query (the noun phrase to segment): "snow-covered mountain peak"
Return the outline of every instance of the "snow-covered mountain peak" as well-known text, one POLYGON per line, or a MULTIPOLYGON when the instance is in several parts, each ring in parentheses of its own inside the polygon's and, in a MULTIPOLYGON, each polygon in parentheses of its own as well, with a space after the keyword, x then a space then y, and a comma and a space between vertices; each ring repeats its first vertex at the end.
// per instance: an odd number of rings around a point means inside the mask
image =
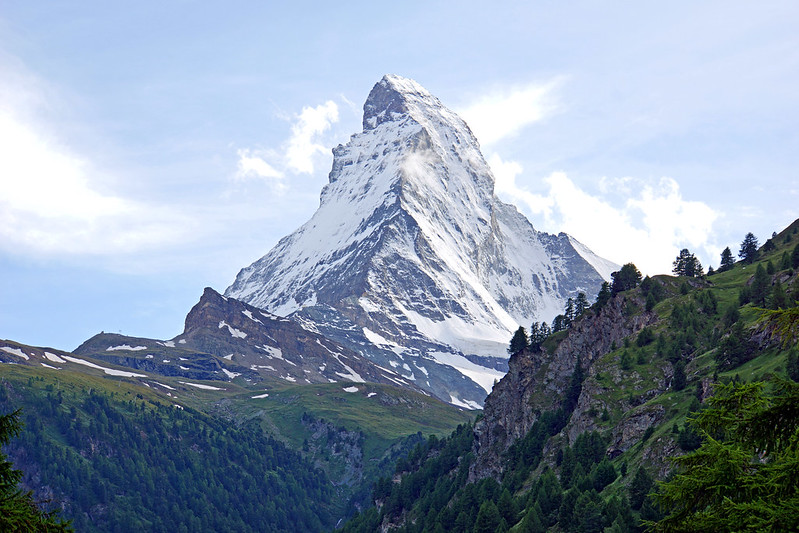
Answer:
POLYGON ((336 148, 328 183, 322 190, 320 207, 309 221, 281 241, 264 257, 242 270, 225 294, 281 316, 289 316, 362 353, 386 368, 404 369, 401 375, 448 401, 474 406, 480 403, 506 358, 507 341, 518 326, 550 319, 563 310, 566 299, 581 291, 594 296, 605 277, 602 260, 564 234, 555 236, 537 232, 521 213, 494 197, 494 178, 473 135, 464 121, 413 80, 387 74, 374 86, 364 106, 364 129, 336 148))

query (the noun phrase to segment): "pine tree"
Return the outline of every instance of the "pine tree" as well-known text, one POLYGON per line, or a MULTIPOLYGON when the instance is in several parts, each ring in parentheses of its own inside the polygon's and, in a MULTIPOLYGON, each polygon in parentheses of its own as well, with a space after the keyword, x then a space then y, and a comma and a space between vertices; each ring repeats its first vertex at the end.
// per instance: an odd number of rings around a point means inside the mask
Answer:
POLYGON ((564 316, 565 320, 564 320, 566 327, 570 327, 575 317, 574 300, 570 297, 568 297, 566 305, 564 311, 564 316))
POLYGON ((527 348, 529 341, 527 334, 524 327, 520 326, 514 334, 510 342, 508 350, 509 354, 513 355, 527 348))
POLYGON ((721 254, 721 264, 720 262, 719 272, 723 272, 729 270, 734 266, 735 260, 729 247, 726 247, 721 254))
POLYGON ((587 298, 585 292, 578 292, 575 302, 575 313, 576 317, 581 316, 590 306, 587 298))
POLYGON ((682 249, 673 263, 673 271, 676 276, 699 277, 703 275, 702 265, 693 253, 692 253, 687 249, 682 249))
POLYGON ((627 263, 618 271, 611 274, 612 281, 611 288, 611 294, 615 295, 621 292, 635 288, 642 280, 642 276, 640 272, 633 263, 627 263))
MULTIPOLYGON (((62 521, 54 514, 41 511, 33 501, 32 492, 22 492, 17 486, 23 474, 18 470, 13 469, 12 464, 4 453, 0 452, 0 531, 17 532, 38 531, 59 532, 72 531, 70 523, 62 521)), ((18 435, 22 425, 19 419, 19 411, 4 415, 0 415, 0 445, 6 445, 12 437, 18 435)))
POLYGON ((595 304, 597 309, 601 309, 607 302, 611 298, 611 294, 610 285, 608 282, 603 282, 597 296, 595 304))
POLYGON ((758 257, 758 241, 752 232, 748 232, 741 244, 741 246, 738 254, 744 263, 753 263, 758 257))
POLYGON ((751 286, 751 300, 755 305, 763 307, 770 292, 770 279, 766 271, 761 264, 758 264, 751 286))
POLYGON ((661 485, 657 500, 669 514, 658 522, 646 524, 654 531, 799 531, 799 491, 796 480, 799 440, 799 384, 779 379, 774 384, 774 393, 766 396, 764 383, 717 385, 716 395, 708 400, 708 408, 700 412, 691 423, 704 438, 703 444, 695 451, 674 459, 679 469, 678 475, 661 485))

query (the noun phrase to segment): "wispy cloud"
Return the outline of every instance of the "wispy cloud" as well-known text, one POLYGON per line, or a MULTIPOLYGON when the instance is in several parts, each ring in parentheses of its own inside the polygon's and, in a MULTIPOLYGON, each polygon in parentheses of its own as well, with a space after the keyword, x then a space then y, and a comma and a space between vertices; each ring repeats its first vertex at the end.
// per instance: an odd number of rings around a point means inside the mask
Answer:
POLYGON ((320 137, 332 127, 339 119, 339 111, 336 103, 331 100, 314 107, 305 106, 299 114, 294 116, 290 135, 281 145, 279 149, 271 148, 267 149, 247 148, 237 150, 238 164, 234 179, 239 180, 258 178, 270 180, 280 190, 284 190, 286 186, 283 181, 287 175, 313 174, 321 155, 329 153, 330 149, 320 142, 320 137))
POLYGON ((496 191, 500 196, 517 204, 535 219, 543 222, 543 230, 554 232, 563 231, 571 234, 601 256, 619 263, 633 262, 646 274, 671 273, 671 264, 680 248, 687 247, 701 257, 706 266, 717 259, 718 247, 713 241, 713 224, 720 217, 716 211, 703 202, 683 199, 678 182, 671 178, 662 178, 654 182, 629 177, 620 179, 603 178, 597 193, 592 194, 584 190, 562 172, 556 172, 545 178, 546 192, 537 194, 517 185, 516 178, 523 170, 519 163, 503 161, 497 154, 488 159, 496 178, 496 191))
MULTIPOLYGON (((36 98, 36 86, 22 86, 4 83, 1 92, 10 98, 0 105, 0 247, 12 253, 109 255, 134 252, 179 241, 191 227, 190 219, 177 213, 124 198, 98 186, 100 174, 87 159, 76 153, 58 139, 57 135, 33 118, 42 99, 36 98)), ((31 82, 31 77, 17 76, 13 80, 31 82)))
POLYGON ((489 146, 508 137, 518 134, 524 127, 545 118, 557 110, 555 89, 562 83, 562 79, 558 79, 542 84, 537 83, 500 88, 486 93, 457 111, 470 127, 483 147, 489 146))

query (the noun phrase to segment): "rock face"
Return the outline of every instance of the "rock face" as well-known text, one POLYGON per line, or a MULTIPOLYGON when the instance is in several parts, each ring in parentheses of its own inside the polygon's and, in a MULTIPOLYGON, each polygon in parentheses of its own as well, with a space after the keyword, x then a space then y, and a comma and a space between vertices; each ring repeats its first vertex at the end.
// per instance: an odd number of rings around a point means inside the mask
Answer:
MULTIPOLYGON (((596 429, 591 411, 597 408, 596 401, 598 384, 594 378, 597 374, 596 361, 622 344, 623 339, 635 334, 656 320, 654 313, 640 312, 628 316, 628 306, 644 307, 644 301, 634 292, 613 297, 596 315, 593 311, 574 323, 568 334, 551 353, 544 350, 536 352, 522 351, 510 359, 508 373, 494 388, 485 403, 484 416, 474 427, 477 438, 476 460, 470 473, 472 479, 499 477, 503 470, 502 456, 516 440, 525 436, 542 412, 556 409, 567 391, 579 358, 586 377, 574 411, 561 436, 570 443, 574 442, 579 434, 596 429)), ((630 416, 614 430, 610 448, 624 450, 639 439, 646 429, 663 415, 648 408, 634 409, 635 405, 629 405, 630 416)), ((659 384, 654 387, 665 390, 665 383, 659 384)))
POLYGON ((389 384, 422 392, 421 389, 392 370, 380 368, 363 356, 316 333, 305 329, 294 321, 274 315, 206 288, 200 300, 187 315, 183 333, 168 342, 110 334, 99 334, 86 341, 74 352, 120 365, 169 376, 179 376, 196 379, 230 380, 239 377, 253 382, 275 377, 294 383, 365 382, 389 384))
POLYGON ((413 80, 387 75, 373 88, 364 106, 363 131, 333 150, 334 162, 317 211, 307 223, 278 243, 268 254, 240 272, 225 294, 281 316, 289 316, 366 355, 380 365, 400 370, 408 379, 448 402, 479 408, 494 380, 502 376, 507 360, 505 348, 516 327, 551 318, 562 311, 566 300, 581 291, 592 296, 617 266, 599 258, 566 234, 550 235, 538 232, 514 207, 498 200, 494 194, 494 179, 475 138, 464 121, 413 80))

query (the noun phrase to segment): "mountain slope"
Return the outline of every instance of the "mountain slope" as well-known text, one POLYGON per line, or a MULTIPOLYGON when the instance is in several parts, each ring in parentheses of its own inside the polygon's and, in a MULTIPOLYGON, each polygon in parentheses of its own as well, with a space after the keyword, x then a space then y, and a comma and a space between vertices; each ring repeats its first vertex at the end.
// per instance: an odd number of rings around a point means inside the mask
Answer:
POLYGON ((333 150, 334 160, 328 183, 322 191, 319 209, 307 223, 278 243, 268 254, 240 272, 225 294, 279 315, 289 316, 366 355, 384 367, 407 368, 407 378, 445 400, 477 407, 505 368, 507 340, 518 325, 553 317, 562 310, 565 300, 581 291, 594 295, 607 274, 608 265, 564 233, 556 236, 539 233, 514 207, 499 201, 494 194, 494 179, 477 142, 465 122, 414 81, 389 74, 374 86, 364 105, 363 131, 333 150))
MULTIPOLYGON (((655 479, 664 479, 676 468, 670 458, 699 449, 704 440, 688 421, 705 408, 718 383, 776 380, 776 390, 787 390, 778 379, 799 380, 799 349, 796 345, 796 323, 782 330, 760 320, 766 308, 799 310, 799 220, 761 246, 758 259, 705 277, 647 277, 636 288, 618 292, 603 303, 597 303, 569 328, 546 339, 539 349, 526 349, 512 355, 509 371, 488 396, 483 414, 468 435, 461 430, 445 440, 431 439, 397 466, 394 476, 378 483, 372 497, 376 505, 342 528, 346 531, 549 531, 641 531, 641 519, 655 521, 664 517, 649 494, 655 479)), ((713 459, 719 442, 709 442, 691 462, 710 476, 714 500, 722 501, 729 494, 716 491, 735 478, 750 489, 763 481, 753 471, 735 466, 751 461, 761 465, 762 455, 713 459), (736 471, 732 474, 719 470, 721 464, 736 471)), ((795 420, 769 419, 772 433, 782 435, 795 434, 795 420)), ((734 482, 729 496, 741 502, 739 508, 750 509, 751 499, 734 482)), ((768 503, 774 507, 796 505, 794 488, 768 503)), ((715 511, 679 494, 677 500, 688 501, 688 512, 715 511)), ((737 396, 728 407, 753 401, 737 396)), ((770 445, 759 436, 759 453, 770 445)), ((747 523, 757 523, 762 516, 755 513, 747 523)))

